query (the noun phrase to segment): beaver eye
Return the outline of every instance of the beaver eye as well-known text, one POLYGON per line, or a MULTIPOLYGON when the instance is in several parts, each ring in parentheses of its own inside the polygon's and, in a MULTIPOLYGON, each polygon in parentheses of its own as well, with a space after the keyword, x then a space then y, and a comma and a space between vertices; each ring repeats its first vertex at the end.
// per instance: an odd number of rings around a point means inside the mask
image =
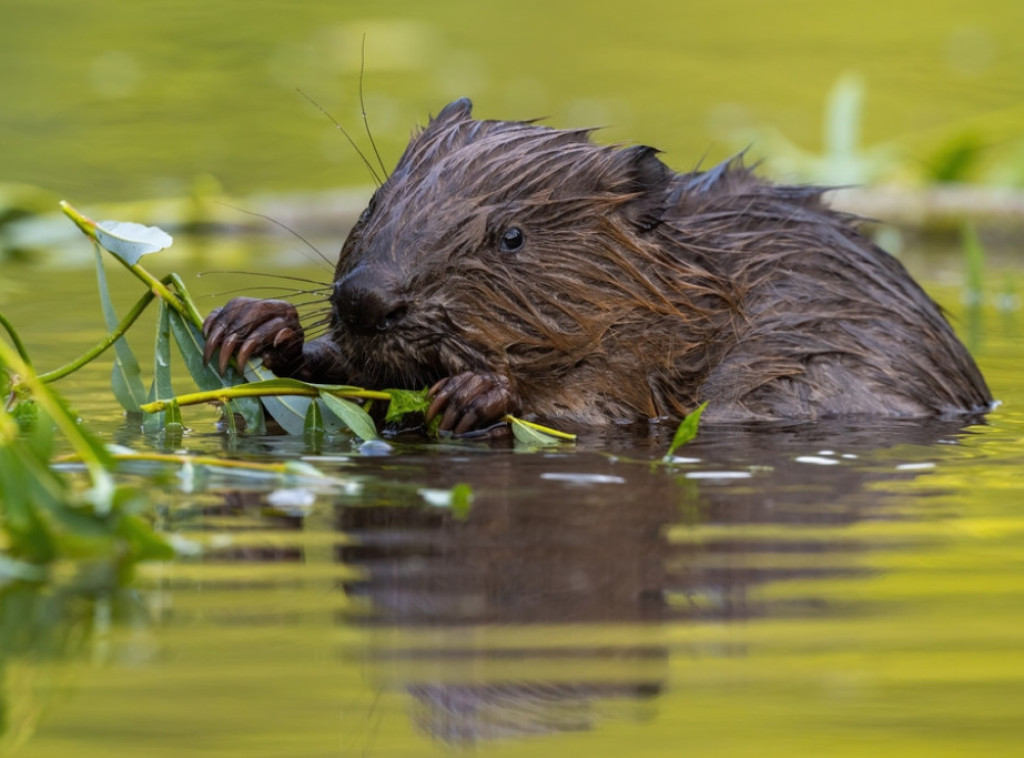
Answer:
POLYGON ((500 248, 502 252, 513 253, 517 252, 522 248, 525 243, 525 236, 520 228, 516 227, 510 227, 504 233, 501 239, 500 248))
POLYGON ((366 223, 374 213, 377 203, 378 192, 375 192, 371 197, 366 207, 362 212, 357 220, 356 225, 361 225, 366 223))

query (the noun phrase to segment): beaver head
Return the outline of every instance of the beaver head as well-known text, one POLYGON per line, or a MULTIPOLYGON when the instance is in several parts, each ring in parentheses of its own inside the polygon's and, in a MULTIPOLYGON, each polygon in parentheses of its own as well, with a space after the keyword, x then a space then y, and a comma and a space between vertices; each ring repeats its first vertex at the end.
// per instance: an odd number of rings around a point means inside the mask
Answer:
POLYGON ((699 333, 713 329, 707 299, 721 297, 722 283, 693 260, 685 264, 656 243, 655 233, 676 177, 649 147, 613 148, 591 143, 588 130, 556 130, 527 122, 473 121, 468 99, 450 103, 411 142, 348 236, 336 267, 331 331, 352 382, 371 387, 419 387, 463 371, 491 371, 506 375, 534 412, 564 414, 573 405, 564 382, 573 375, 602 386, 587 386, 589 394, 603 394, 621 416, 659 415, 651 400, 649 374, 672 363, 676 354, 703 341, 699 333), (659 332, 673 335, 659 345, 659 332))

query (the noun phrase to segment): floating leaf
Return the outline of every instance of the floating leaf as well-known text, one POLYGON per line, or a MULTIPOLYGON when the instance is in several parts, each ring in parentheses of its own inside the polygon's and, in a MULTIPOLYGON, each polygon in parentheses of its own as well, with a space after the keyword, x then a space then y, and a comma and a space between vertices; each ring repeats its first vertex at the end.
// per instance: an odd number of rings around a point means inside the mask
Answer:
POLYGON ((351 401, 336 397, 323 389, 320 395, 327 408, 333 413, 359 438, 368 441, 377 439, 377 432, 373 421, 367 413, 358 405, 351 401))
MULTIPOLYGON (((139 413, 141 405, 145 397, 145 391, 142 380, 140 367, 130 347, 122 335, 114 344, 115 356, 112 378, 112 389, 115 397, 125 410, 130 413, 139 413)), ((113 331, 117 329, 119 321, 112 303, 100 249, 95 247, 98 286, 102 310, 108 331, 113 331)))
POLYGON ((536 423, 523 420, 508 414, 504 419, 511 424, 514 437, 520 443, 532 447, 543 447, 557 445, 567 441, 572 441, 576 439, 575 435, 552 429, 536 423))
POLYGON ((668 451, 662 459, 666 462, 670 462, 676 450, 683 445, 694 439, 697 434, 700 417, 707 405, 707 401, 692 412, 686 416, 678 426, 668 451))

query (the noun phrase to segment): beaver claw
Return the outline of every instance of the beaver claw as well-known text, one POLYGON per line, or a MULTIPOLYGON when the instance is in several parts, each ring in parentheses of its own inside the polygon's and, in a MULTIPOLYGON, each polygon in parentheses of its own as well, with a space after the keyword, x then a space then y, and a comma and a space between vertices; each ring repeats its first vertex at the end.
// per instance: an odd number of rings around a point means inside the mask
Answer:
POLYGON ((426 421, 430 421, 443 411, 438 429, 460 435, 475 430, 484 429, 503 419, 506 415, 518 413, 520 409, 519 401, 512 389, 509 379, 501 374, 464 372, 441 380, 430 388, 429 396, 432 400, 426 414, 426 421))
POLYGON ((265 366, 279 376, 291 376, 302 366, 304 334, 296 308, 288 302, 240 297, 231 300, 224 306, 211 312, 203 323, 203 334, 206 339, 203 360, 208 363, 214 354, 218 354, 217 368, 221 374, 225 372, 233 354, 239 367, 243 366, 252 355, 261 356, 265 366))

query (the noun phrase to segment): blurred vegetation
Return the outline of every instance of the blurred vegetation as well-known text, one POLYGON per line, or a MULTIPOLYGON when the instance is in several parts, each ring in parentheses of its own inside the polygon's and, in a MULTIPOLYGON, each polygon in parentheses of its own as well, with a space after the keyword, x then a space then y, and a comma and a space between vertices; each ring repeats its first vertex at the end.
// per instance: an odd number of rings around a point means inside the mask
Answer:
MULTIPOLYGON (((35 218, 62 196, 89 208, 110 200, 133 204, 110 212, 177 231, 253 227, 256 220, 218 204, 222 198, 294 222, 304 231, 329 228, 336 242, 366 200, 371 179, 354 149, 298 90, 308 93, 367 147, 359 95, 363 89, 368 122, 386 165, 396 162, 412 129, 455 97, 471 96, 478 118, 542 119, 556 127, 600 126, 599 141, 653 144, 678 171, 711 164, 744 149, 778 180, 892 188, 904 193, 937 187, 987 188, 959 198, 940 224, 952 231, 996 205, 1000 219, 1019 218, 1020 200, 1006 201, 1006 192, 1024 189, 1024 49, 1015 38, 1024 21, 1024 6, 1014 0, 836 4, 813 7, 794 0, 766 5, 755 0, 671 2, 642 0, 629 11, 585 3, 517 2, 514 11, 456 0, 426 5, 397 0, 367 6, 312 0, 282 13, 276 4, 187 0, 160 5, 159 26, 153 23, 152 4, 130 6, 106 0, 90 4, 88 13, 69 0, 8 2, 0 30, 0 67, 19 73, 0 84, 5 105, 0 128, 0 260, 27 259, 54 245, 54 224, 35 218), (311 202, 307 193, 352 188, 311 202)), ((900 222, 932 224, 931 208, 949 203, 901 199, 895 206, 887 199, 851 209, 872 216, 896 207, 900 222)))
POLYGON ((600 139, 653 144, 679 170, 728 156, 752 130, 760 133, 751 155, 777 158, 780 170, 828 181, 970 181, 1024 187, 1024 50, 1017 38, 1024 23, 1024 6, 1015 0, 837 4, 744 0, 673 2, 641 0, 629 9, 575 1, 555 4, 524 0, 512 10, 460 0, 426 4, 392 0, 368 6, 315 0, 289 7, 232 0, 212 4, 191 0, 160 4, 158 25, 151 4, 130 5, 103 0, 84 6, 65 0, 6 4, 0 35, 0 67, 19 74, 5 78, 0 126, 0 180, 45 188, 84 203, 113 199, 187 196, 197 176, 214 176, 231 196, 370 184, 358 157, 325 119, 295 92, 301 87, 356 134, 362 126, 358 98, 362 39, 366 38, 364 85, 369 119, 386 163, 395 162, 413 127, 454 97, 472 96, 482 118, 544 118, 555 126, 607 126, 600 139), (833 90, 833 105, 828 128, 821 130, 822 103, 833 90), (787 160, 770 131, 798 147, 787 160), (836 162, 842 152, 858 146, 857 162, 836 162), (795 160, 799 154, 832 157, 824 162, 795 160))

